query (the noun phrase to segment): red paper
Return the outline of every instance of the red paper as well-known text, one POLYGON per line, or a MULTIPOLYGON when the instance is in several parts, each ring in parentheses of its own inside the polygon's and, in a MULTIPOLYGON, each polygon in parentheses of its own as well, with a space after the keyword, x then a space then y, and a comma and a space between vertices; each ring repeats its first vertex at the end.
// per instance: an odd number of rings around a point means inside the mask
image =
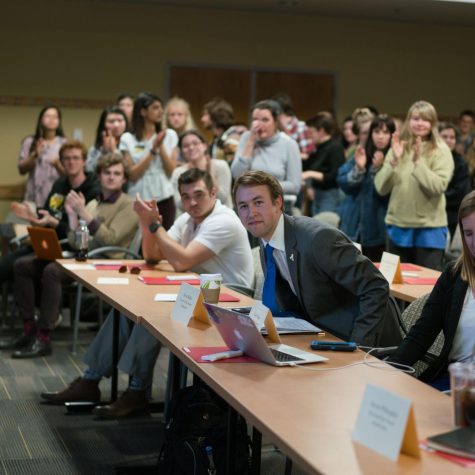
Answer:
POLYGON ((447 453, 429 448, 427 445, 427 441, 424 440, 419 443, 420 447, 428 452, 433 453, 441 457, 458 464, 466 468, 475 468, 475 460, 447 453))
POLYGON ((229 294, 224 293, 220 293, 219 300, 219 302, 238 302, 241 300, 237 297, 233 296, 229 294))
MULTIPOLYGON (((416 272, 421 271, 421 268, 413 264, 409 263, 400 263, 401 271, 405 271, 410 272, 408 271, 416 272)), ((378 268, 380 267, 380 263, 374 263, 374 265, 378 268)))
POLYGON ((435 285, 438 279, 437 277, 418 278, 414 278, 404 277, 404 282, 405 284, 418 285, 435 285))
POLYGON ((221 347, 184 347, 183 350, 197 362, 200 363, 255 363, 259 361, 254 358, 245 355, 237 357, 223 359, 212 362, 200 359, 202 356, 229 351, 229 347, 223 346, 221 347))
POLYGON ((119 264, 107 264, 95 263, 94 266, 96 269, 101 270, 117 270, 123 265, 119 264))
POLYGON ((185 282, 191 285, 199 285, 200 283, 199 279, 170 280, 165 277, 142 276, 139 276, 139 280, 140 280, 146 284, 151 285, 180 285, 185 282))

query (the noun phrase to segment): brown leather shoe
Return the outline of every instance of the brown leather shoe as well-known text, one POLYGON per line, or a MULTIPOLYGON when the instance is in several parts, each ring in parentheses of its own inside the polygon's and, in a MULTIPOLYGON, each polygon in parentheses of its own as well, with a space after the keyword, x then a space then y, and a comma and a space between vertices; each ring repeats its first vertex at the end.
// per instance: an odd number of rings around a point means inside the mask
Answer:
POLYGON ((117 400, 109 405, 101 406, 97 406, 92 410, 93 414, 101 418, 112 419, 122 418, 134 415, 147 415, 151 413, 146 391, 142 390, 139 391, 127 389, 117 400))
POLYGON ((99 402, 101 398, 101 394, 98 387, 99 381, 97 380, 92 380, 81 378, 77 378, 65 389, 58 392, 46 392, 41 394, 41 396, 47 403, 58 405, 62 405, 66 402, 78 402, 82 401, 99 402))

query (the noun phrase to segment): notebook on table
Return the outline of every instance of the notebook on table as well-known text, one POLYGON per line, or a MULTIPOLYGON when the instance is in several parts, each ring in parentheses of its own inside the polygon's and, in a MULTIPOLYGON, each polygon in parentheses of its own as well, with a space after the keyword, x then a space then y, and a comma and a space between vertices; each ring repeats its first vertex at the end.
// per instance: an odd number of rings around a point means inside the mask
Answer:
POLYGON ((41 227, 28 227, 27 229, 30 237, 32 246, 35 254, 38 259, 53 261, 57 259, 61 259, 64 255, 55 230, 51 228, 41 227))
POLYGON ((427 445, 428 447, 436 450, 454 455, 471 459, 475 459, 475 427, 465 427, 427 438, 427 445))
POLYGON ((228 308, 224 308, 213 304, 204 303, 211 320, 216 327, 227 346, 232 350, 240 350, 244 353, 268 364, 276 366, 283 366, 309 363, 322 362, 328 360, 325 357, 283 344, 267 345, 267 344, 251 317, 234 311, 228 308))

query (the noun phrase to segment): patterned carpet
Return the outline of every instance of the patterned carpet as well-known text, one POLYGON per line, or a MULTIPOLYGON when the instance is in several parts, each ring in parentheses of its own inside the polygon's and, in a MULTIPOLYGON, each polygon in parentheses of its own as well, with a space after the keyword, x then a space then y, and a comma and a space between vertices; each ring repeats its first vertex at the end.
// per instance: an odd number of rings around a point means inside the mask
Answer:
MULTIPOLYGON (((136 475, 154 472, 144 468, 155 465, 162 441, 163 429, 162 414, 153 414, 149 417, 135 418, 119 421, 100 421, 91 414, 68 414, 65 407, 45 405, 40 402, 39 394, 44 391, 60 390, 82 373, 85 367, 81 358, 95 333, 87 329, 87 324, 81 324, 80 343, 77 357, 71 354, 72 329, 69 325, 69 318, 65 318, 63 325, 54 331, 53 354, 47 357, 21 360, 10 359, 10 351, 0 351, 0 475, 27 474, 109 474, 136 475)), ((285 458, 272 445, 264 443, 261 473, 272 475, 284 472, 285 458)), ((154 401, 164 401, 168 351, 162 350, 155 368, 152 396, 154 401)), ((110 398, 110 380, 103 380, 100 385, 103 400, 110 398)), ((127 387, 128 379, 127 375, 119 375, 119 392, 127 387)), ((12 334, 10 330, 0 326, 0 337, 4 338, 12 334)), ((293 475, 302 473, 294 467, 293 475)))

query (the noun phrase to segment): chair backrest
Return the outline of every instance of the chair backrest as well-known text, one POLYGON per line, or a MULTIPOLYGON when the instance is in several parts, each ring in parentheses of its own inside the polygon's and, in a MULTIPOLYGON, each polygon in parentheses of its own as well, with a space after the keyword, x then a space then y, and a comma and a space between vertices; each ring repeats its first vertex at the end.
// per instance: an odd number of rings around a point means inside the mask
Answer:
MULTIPOLYGON (((402 313, 402 324, 404 333, 407 334, 418 319, 430 294, 426 294, 412 302, 402 313)), ((439 355, 443 347, 445 339, 442 330, 428 351, 429 355, 437 356, 439 355)), ((416 371, 415 376, 417 377, 428 367, 428 363, 419 360, 414 366, 416 371)))
POLYGON ((378 346, 385 347, 389 347, 398 346, 401 342, 405 334, 404 333, 401 327, 401 312, 398 304, 395 298, 390 295, 388 300, 382 328, 378 343, 378 346))
POLYGON ((258 246, 251 249, 253 259, 254 271, 255 272, 254 295, 253 297, 258 300, 262 300, 262 295, 264 280, 264 275, 261 264, 260 257, 260 247, 258 246))
POLYGON ((313 218, 332 226, 336 228, 338 228, 340 223, 340 217, 337 213, 330 211, 323 211, 313 216, 313 218))
POLYGON ((141 228, 139 226, 133 238, 128 247, 129 250, 139 255, 141 254, 142 234, 141 228))
POLYGON ((142 229, 138 228, 128 247, 110 246, 103 246, 92 250, 88 252, 88 257, 96 257, 117 259, 121 258, 132 259, 142 259, 140 253, 141 249, 142 235, 141 230, 142 229))

